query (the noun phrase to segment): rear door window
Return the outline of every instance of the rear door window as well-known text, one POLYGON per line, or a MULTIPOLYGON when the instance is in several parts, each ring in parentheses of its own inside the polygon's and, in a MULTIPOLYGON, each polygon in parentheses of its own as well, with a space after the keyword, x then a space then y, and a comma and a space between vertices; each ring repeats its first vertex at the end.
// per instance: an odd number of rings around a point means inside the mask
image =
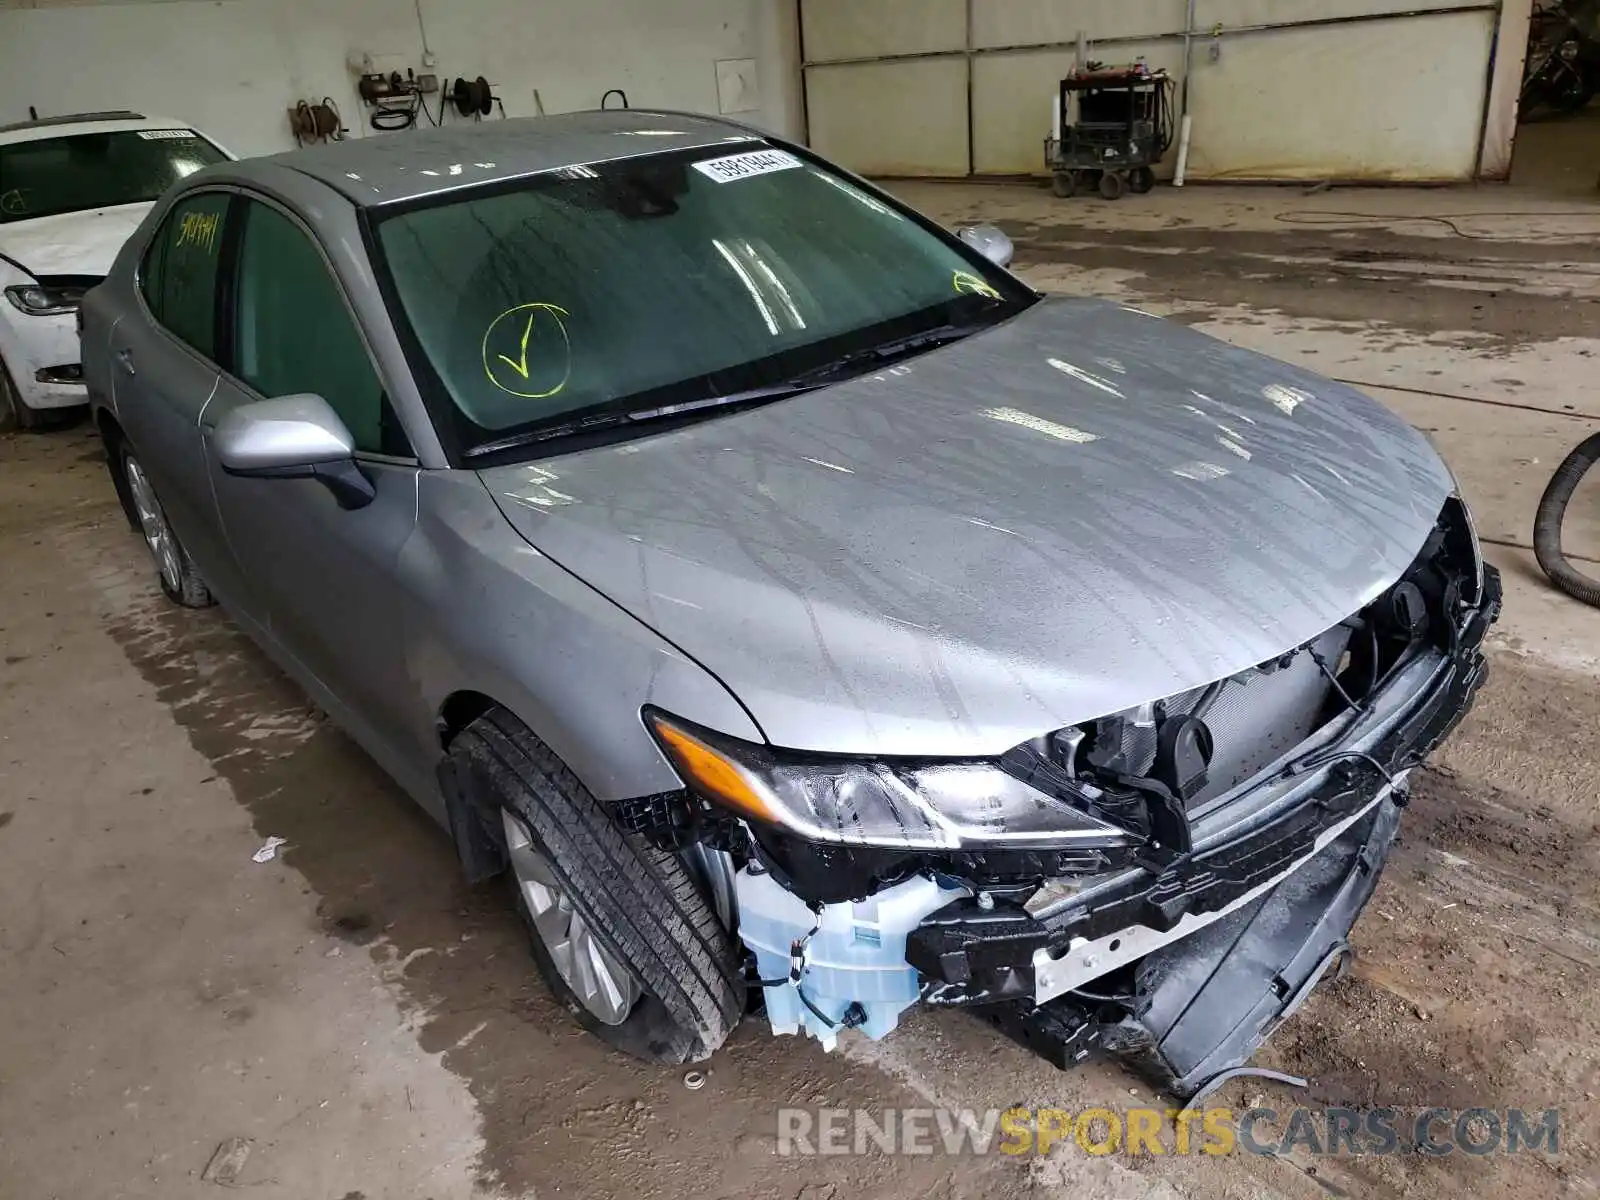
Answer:
POLYGON ((147 251, 140 278, 140 287, 152 315, 166 330, 209 359, 216 358, 216 292, 220 254, 230 194, 218 192, 203 192, 184 197, 174 204, 147 251))

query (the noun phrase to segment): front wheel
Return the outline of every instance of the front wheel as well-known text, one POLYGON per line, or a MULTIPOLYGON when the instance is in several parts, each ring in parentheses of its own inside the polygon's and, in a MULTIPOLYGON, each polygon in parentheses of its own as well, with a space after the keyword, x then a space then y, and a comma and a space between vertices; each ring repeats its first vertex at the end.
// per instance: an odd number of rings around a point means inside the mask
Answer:
POLYGON ((721 1045, 743 1015, 745 995, 739 959, 729 934, 679 858, 622 829, 561 760, 510 713, 496 708, 469 725, 451 744, 450 757, 478 812, 497 811, 514 902, 528 929, 531 953, 547 985, 581 1024, 612 1046, 648 1060, 674 1064, 705 1059, 721 1045))
POLYGON ((1573 68, 1567 72, 1553 93, 1552 107, 1564 114, 1576 113, 1586 108, 1595 95, 1595 87, 1585 72, 1573 68))
POLYGON ((1584 477, 1600 459, 1600 434, 1595 434, 1581 442, 1558 467, 1539 502, 1534 525, 1534 548, 1539 565, 1557 587, 1585 603, 1600 607, 1600 581, 1579 571, 1565 555, 1562 545, 1562 529, 1568 504, 1584 477))
POLYGON ((24 402, 4 361, 0 359, 0 432, 7 432, 16 429, 31 429, 37 427, 40 421, 39 414, 24 402))

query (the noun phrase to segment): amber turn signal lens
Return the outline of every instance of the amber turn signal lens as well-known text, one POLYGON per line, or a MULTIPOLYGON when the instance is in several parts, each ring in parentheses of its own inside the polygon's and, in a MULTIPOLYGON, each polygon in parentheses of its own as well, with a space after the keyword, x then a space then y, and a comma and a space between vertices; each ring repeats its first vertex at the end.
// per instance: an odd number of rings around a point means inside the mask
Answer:
POLYGON ((779 820, 770 805, 747 781, 743 773, 733 762, 681 729, 660 718, 652 718, 651 722, 674 764, 697 789, 710 798, 743 815, 768 823, 775 823, 779 820))

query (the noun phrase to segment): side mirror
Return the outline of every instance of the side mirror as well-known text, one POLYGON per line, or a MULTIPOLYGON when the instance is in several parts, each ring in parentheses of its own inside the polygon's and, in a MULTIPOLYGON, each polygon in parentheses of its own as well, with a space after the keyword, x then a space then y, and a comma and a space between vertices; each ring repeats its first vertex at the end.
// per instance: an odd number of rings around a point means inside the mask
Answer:
POLYGON ((374 486, 354 460, 354 443, 347 427, 322 397, 312 394, 300 394, 241 405, 227 413, 217 425, 212 440, 220 465, 229 475, 263 478, 314 478, 330 490, 342 508, 361 508, 375 497, 374 486))
POLYGON ((1008 235, 995 225, 986 223, 958 229, 958 237, 992 263, 1002 267, 1008 267, 1014 255, 1014 246, 1008 235))

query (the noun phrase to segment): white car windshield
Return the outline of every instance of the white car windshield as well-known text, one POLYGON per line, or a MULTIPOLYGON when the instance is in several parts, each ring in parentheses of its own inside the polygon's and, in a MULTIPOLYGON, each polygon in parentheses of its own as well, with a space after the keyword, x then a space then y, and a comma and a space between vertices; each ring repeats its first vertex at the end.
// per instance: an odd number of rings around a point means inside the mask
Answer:
POLYGON ((225 160, 223 152, 192 129, 97 130, 63 136, 0 143, 0 224, 66 213, 155 200, 174 183, 202 167, 225 160))
POLYGON ((922 331, 999 320, 1034 299, 1014 278, 850 180, 783 149, 752 143, 591 164, 433 199, 377 220, 377 248, 411 328, 423 371, 448 398, 464 447, 493 442, 496 435, 622 407, 685 403, 770 386, 849 354, 922 331))

